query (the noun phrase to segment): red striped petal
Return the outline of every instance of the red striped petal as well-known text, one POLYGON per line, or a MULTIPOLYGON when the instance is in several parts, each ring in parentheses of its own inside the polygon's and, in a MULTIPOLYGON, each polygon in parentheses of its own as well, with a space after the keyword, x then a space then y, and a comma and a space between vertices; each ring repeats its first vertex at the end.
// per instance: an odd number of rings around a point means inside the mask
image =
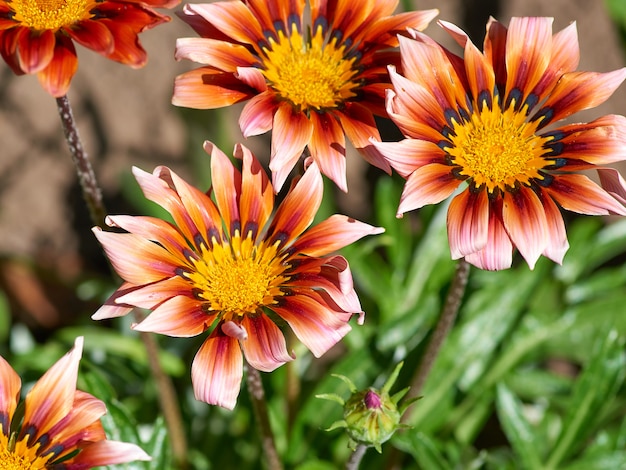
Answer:
POLYGON ((36 31, 28 29, 22 29, 17 38, 17 44, 19 64, 22 71, 29 74, 33 74, 43 71, 51 62, 54 56, 56 40, 55 34, 52 30, 36 31))
POLYGON ((309 148, 312 158, 316 161, 322 174, 330 178, 342 191, 347 192, 345 147, 345 136, 343 130, 335 117, 325 112, 319 113, 311 110, 310 116, 310 120, 313 126, 313 130, 309 144, 309 148))
POLYGON ((287 349, 285 339, 283 333, 265 314, 252 317, 245 315, 242 319, 242 326, 247 330, 247 339, 239 340, 246 359, 252 367, 264 372, 270 372, 287 362, 293 360, 287 349))
POLYGON ((452 199, 448 210, 447 221, 448 236, 452 258, 457 259, 482 250, 488 244, 489 228, 489 204, 486 191, 473 192, 467 189, 452 199))
POLYGON ((184 296, 177 296, 166 301, 157 307, 142 321, 138 324, 134 325, 132 328, 138 331, 157 333, 175 337, 191 337, 202 333, 210 327, 217 315, 209 313, 202 310, 202 303, 195 299, 184 296))
POLYGON ((209 404, 221 406, 228 409, 233 409, 236 403, 243 374, 243 359, 238 340, 225 335, 221 332, 219 324, 209 338, 202 344, 193 361, 191 375, 195 398, 209 404))
POLYGON ((172 104, 178 106, 199 109, 213 109, 228 106, 247 99, 257 92, 239 80, 231 73, 224 73, 207 67, 203 67, 181 74, 175 78, 172 104))
POLYGON ((397 213, 400 215, 406 212, 417 209, 429 204, 436 204, 448 198, 460 185, 461 181, 453 176, 451 170, 450 166, 437 163, 432 163, 420 167, 413 172, 408 178, 404 187, 397 213))

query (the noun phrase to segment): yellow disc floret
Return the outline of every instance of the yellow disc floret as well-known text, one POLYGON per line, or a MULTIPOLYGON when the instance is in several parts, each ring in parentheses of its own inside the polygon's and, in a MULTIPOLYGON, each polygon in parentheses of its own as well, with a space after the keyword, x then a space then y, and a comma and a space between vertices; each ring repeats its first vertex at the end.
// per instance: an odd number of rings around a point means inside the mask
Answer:
POLYGON ((271 88, 283 99, 292 103, 297 109, 304 110, 312 109, 319 110, 336 108, 350 98, 356 96, 355 89, 360 85, 353 80, 358 71, 355 68, 355 58, 345 58, 345 45, 338 46, 336 38, 325 42, 320 26, 311 41, 306 42, 294 24, 289 37, 279 30, 277 40, 269 39, 269 47, 263 49, 264 53, 262 72, 271 88))
POLYGON ((253 314, 262 307, 276 302, 274 298, 283 294, 278 287, 285 279, 281 274, 285 268, 277 257, 275 246, 255 245, 250 237, 242 240, 237 233, 228 243, 214 244, 212 248, 202 252, 202 258, 194 262, 194 271, 184 276, 192 282, 199 299, 207 301, 210 310, 222 312, 226 320, 247 314, 253 314))
POLYGON ((461 122, 453 121, 453 132, 450 140, 453 145, 445 150, 451 155, 453 164, 461 168, 460 175, 470 177, 476 187, 485 186, 491 194, 496 188, 503 190, 521 184, 528 185, 531 179, 543 179, 539 170, 555 162, 544 157, 547 151, 542 145, 550 139, 536 134, 537 122, 528 122, 524 113, 515 111, 512 106, 503 112, 497 105, 491 109, 484 107, 481 112, 473 113, 470 120, 461 122))
POLYGON ((69 26, 81 20, 89 18, 93 15, 89 12, 94 6, 93 0, 13 0, 8 4, 14 12, 13 19, 22 25, 40 31, 47 30, 51 30, 55 31, 65 26, 69 26))

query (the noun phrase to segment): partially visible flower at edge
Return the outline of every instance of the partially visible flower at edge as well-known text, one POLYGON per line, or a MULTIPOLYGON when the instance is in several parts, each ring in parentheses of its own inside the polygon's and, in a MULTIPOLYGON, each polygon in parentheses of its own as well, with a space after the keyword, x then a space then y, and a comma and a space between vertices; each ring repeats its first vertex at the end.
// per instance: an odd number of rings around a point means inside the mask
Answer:
POLYGON ((168 16, 156 12, 152 8, 170 8, 178 4, 180 0, 49 0, 45 1, 31 0, 0 0, 0 53, 6 62, 16 74, 36 74, 43 88, 56 98, 67 94, 71 80, 79 66, 74 41, 112 60, 137 68, 141 67, 147 62, 147 54, 138 41, 138 33, 170 20, 168 16))
POLYGON ((239 124, 245 137, 262 134, 272 129, 270 168, 275 189, 279 191, 306 148, 321 170, 343 190, 347 192, 345 152, 346 136, 370 164, 390 172, 390 166, 367 140, 371 137, 381 139, 373 115, 385 116, 384 90, 390 86, 386 65, 399 63, 397 34, 406 34, 406 27, 424 29, 439 11, 433 10, 394 14, 398 0, 332 0, 326 1, 236 0, 202 4, 187 4, 181 17, 202 37, 178 39, 175 58, 192 60, 205 66, 176 77, 172 102, 178 106, 202 109, 219 108, 248 100, 239 118, 239 124), (307 2, 310 7, 311 25, 305 17, 307 2))
POLYGON ((50 368, 29 391, 23 403, 18 406, 21 386, 21 379, 4 358, 0 357, 0 467, 4 469, 34 469, 82 470, 100 466, 151 459, 146 453, 134 444, 107 440, 100 419, 106 412, 105 403, 87 393, 76 389, 78 369, 83 347, 83 337, 78 337, 75 342, 74 348, 50 368))
POLYGON ((348 322, 354 313, 362 319, 362 310, 353 286, 349 264, 343 256, 329 254, 369 234, 378 234, 383 230, 337 214, 308 229, 322 201, 323 181, 316 164, 312 163, 298 182, 294 184, 274 214, 274 190, 256 157, 245 146, 236 146, 235 157, 244 161, 242 171, 237 170, 226 155, 208 141, 204 147, 211 156, 212 191, 215 202, 206 194, 191 186, 166 167, 157 167, 152 174, 134 168, 133 172, 146 197, 168 211, 176 224, 151 217, 131 216, 109 216, 107 225, 125 229, 128 233, 112 233, 95 227, 94 232, 119 275, 126 281, 94 315, 95 320, 125 315, 135 306, 153 311, 133 329, 179 337, 192 337, 211 330, 194 359, 191 374, 196 399, 232 409, 236 403, 243 372, 242 351, 251 367, 268 372, 293 359, 280 326, 288 325, 298 339, 318 358, 337 343, 351 328, 348 322))
POLYGON ((413 38, 400 37, 403 74, 390 67, 393 89, 387 94, 387 112, 407 138, 399 142, 372 142, 406 181, 397 214, 441 202, 460 188, 460 192, 452 199, 448 212, 448 236, 453 259, 463 258, 480 268, 496 270, 511 267, 514 247, 518 249, 532 270, 541 254, 560 264, 569 246, 560 208, 588 215, 626 215, 626 183, 615 169, 600 167, 626 159, 626 117, 610 114, 588 123, 564 124, 558 122, 578 111, 596 106, 606 101, 626 77, 626 68, 607 73, 577 72, 579 53, 575 23, 553 35, 551 18, 512 18, 508 29, 493 18, 488 22, 483 54, 478 50, 463 31, 448 22, 439 23, 464 49, 464 58, 458 57, 418 31, 412 31, 413 38), (600 187, 584 174, 582 170, 598 170, 600 187))

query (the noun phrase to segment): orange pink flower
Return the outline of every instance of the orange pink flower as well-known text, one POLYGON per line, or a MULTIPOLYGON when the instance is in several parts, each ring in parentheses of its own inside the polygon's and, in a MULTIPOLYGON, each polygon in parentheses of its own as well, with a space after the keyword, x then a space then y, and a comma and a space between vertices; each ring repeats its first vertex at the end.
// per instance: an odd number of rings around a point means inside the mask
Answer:
POLYGON ((463 258, 481 268, 495 270, 511 267, 514 247, 518 249, 531 268, 542 254, 560 264, 569 246, 560 209, 591 215, 626 214, 626 184, 616 170, 603 167, 626 158, 626 117, 615 115, 603 116, 589 123, 563 123, 564 119, 578 111, 596 106, 607 100, 626 77, 626 69, 603 73, 577 71, 579 52, 575 23, 553 35, 551 18, 513 18, 508 28, 493 19, 488 23, 483 52, 479 51, 464 32, 450 23, 441 22, 442 27, 464 48, 464 57, 458 57, 416 30, 410 38, 400 37, 402 75, 391 65, 390 72, 393 89, 387 93, 387 112, 407 138, 399 142, 374 144, 394 168, 407 179, 398 210, 399 214, 442 201, 455 193, 448 210, 448 236, 453 258, 463 258), (583 174, 583 170, 598 170, 600 186, 583 174))
POLYGON ((100 419, 106 412, 104 403, 91 395, 76 389, 79 362, 82 354, 83 338, 79 336, 73 349, 49 369, 29 391, 23 403, 18 406, 21 386, 21 379, 4 358, 0 357, 0 468, 10 470, 37 470, 41 469, 80 470, 137 460, 151 460, 143 450, 133 444, 107 440, 100 419))
POLYGON ((153 311, 134 329, 180 337, 192 337, 211 330, 194 359, 191 373, 196 399, 233 409, 238 395, 242 374, 242 352, 251 367, 268 372, 293 359, 280 326, 287 325, 301 342, 318 358, 336 343, 352 328, 348 322, 354 313, 361 315, 361 307, 353 287, 350 269, 345 257, 330 254, 366 235, 383 231, 342 215, 334 215, 309 229, 321 202, 324 183, 316 164, 312 163, 298 182, 293 185, 281 204, 275 209, 273 188, 259 162, 249 150, 238 144, 234 156, 244 161, 241 173, 218 148, 207 142, 204 147, 211 156, 212 198, 191 186, 166 167, 159 167, 151 174, 135 168, 134 173, 146 197, 168 211, 173 218, 174 224, 152 217, 130 216, 110 216, 106 224, 123 229, 129 233, 116 233, 94 228, 94 232, 116 270, 125 282, 95 315, 95 320, 127 314, 135 306, 153 311))
POLYGON ((136 68, 143 66, 148 58, 139 42, 138 33, 171 19, 154 11, 152 7, 174 7, 179 0, 7 0, 0 0, 0 54, 16 74, 36 74, 43 88, 56 98, 66 94, 78 66, 78 62, 74 42, 93 50, 108 58, 136 68))
POLYGON ((342 190, 346 190, 345 136, 370 163, 390 173, 389 165, 369 142, 370 137, 380 138, 373 115, 385 116, 384 90, 390 86, 386 65, 399 63, 397 33, 404 33, 407 27, 422 29, 438 14, 437 10, 393 14, 398 0, 235 0, 201 4, 186 4, 182 18, 202 37, 178 39, 175 58, 188 59, 204 65, 200 68, 180 75, 175 82, 173 103, 179 106, 202 109, 225 107, 238 102, 247 101, 240 115, 239 124, 245 137, 262 134, 272 129, 271 158, 270 166, 275 190, 280 189, 306 148, 324 175, 330 177, 342 190))

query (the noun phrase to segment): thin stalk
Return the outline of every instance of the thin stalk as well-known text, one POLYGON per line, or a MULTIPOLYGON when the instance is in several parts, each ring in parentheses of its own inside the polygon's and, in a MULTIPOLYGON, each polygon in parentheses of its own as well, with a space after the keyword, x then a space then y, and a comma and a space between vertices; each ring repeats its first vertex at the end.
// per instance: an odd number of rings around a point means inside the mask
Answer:
POLYGON ((246 375, 247 385, 256 418, 258 428, 261 434, 262 446, 268 469, 273 470, 282 470, 283 467, 276 448, 274 436, 269 419, 268 409, 261 377, 260 372, 256 369, 246 363, 246 375))
MULTIPOLYGON (((465 259, 461 258, 457 264, 453 279, 446 299, 444 307, 419 365, 413 377, 407 399, 418 397, 422 389, 446 338, 456 319, 469 277, 470 265, 465 259)), ((402 422, 405 423, 409 422, 412 407, 405 412, 402 418, 402 422)))
MULTIPOLYGON (((68 97, 65 95, 55 99, 65 136, 88 210, 90 214, 91 221, 94 225, 103 226, 107 211, 103 201, 102 192, 99 186, 92 166, 81 140, 68 97)), ((153 336, 146 334, 140 335, 146 349, 152 376, 156 383, 161 407, 169 434, 173 458, 180 469, 187 469, 187 444, 179 404, 173 384, 169 376, 164 372, 158 359, 158 344, 153 336)), ((135 312, 135 319, 138 323, 142 318, 135 312)), ((117 275, 112 271, 113 277, 117 280, 117 275)))
POLYGON ((359 444, 351 455, 349 460, 347 462, 345 468, 347 470, 358 470, 363 457, 367 450, 368 446, 363 444, 359 444))

